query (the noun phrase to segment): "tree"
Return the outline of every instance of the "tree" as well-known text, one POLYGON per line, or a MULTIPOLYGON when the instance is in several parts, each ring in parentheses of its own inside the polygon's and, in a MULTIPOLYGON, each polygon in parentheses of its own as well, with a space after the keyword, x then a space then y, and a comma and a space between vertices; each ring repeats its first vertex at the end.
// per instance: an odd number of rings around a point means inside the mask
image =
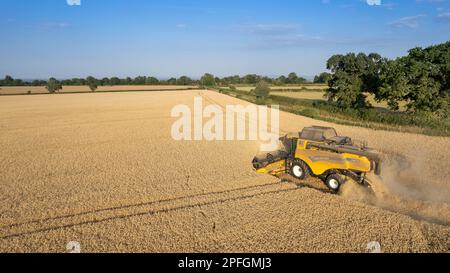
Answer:
POLYGON ((87 84, 92 92, 93 92, 98 88, 99 82, 97 79, 91 76, 88 76, 86 80, 87 84))
POLYGON ((332 76, 330 73, 324 72, 320 74, 316 76, 315 75, 314 82, 314 83, 323 84, 328 84, 328 83, 332 76))
POLYGON ((246 84, 255 84, 259 82, 260 80, 260 76, 259 76, 255 74, 248 74, 243 77, 243 83, 246 84))
POLYGON ((269 97, 271 89, 267 82, 263 81, 260 81, 256 86, 256 87, 253 92, 259 101, 260 100, 265 100, 269 97))
POLYGON ((340 107, 347 108, 361 109, 367 107, 366 99, 366 95, 362 92, 361 92, 363 84, 361 79, 357 75, 349 74, 339 71, 334 74, 333 79, 329 81, 330 87, 326 92, 326 96, 328 97, 329 101, 337 101, 340 107))
POLYGON ((41 85, 41 81, 37 80, 33 80, 31 84, 33 86, 40 86, 41 85))
POLYGON ((106 77, 101 80, 101 84, 102 86, 106 86, 111 85, 110 80, 110 79, 106 77))
POLYGON ((326 97, 331 101, 336 101, 341 107, 359 109, 370 107, 370 105, 366 100, 366 93, 376 93, 380 82, 380 72, 382 69, 385 60, 378 55, 373 53, 368 55, 361 53, 358 54, 350 53, 346 55, 335 55, 330 58, 327 63, 327 69, 331 70, 332 76, 328 82, 329 88, 326 93, 326 97))
POLYGON ((46 88, 51 94, 58 92, 62 89, 62 87, 61 83, 54 78, 50 78, 47 83, 46 88))
POLYGON ((303 84, 308 82, 308 80, 302 77, 298 77, 297 84, 303 84))
POLYGON ((24 80, 18 79, 14 79, 13 83, 11 84, 14 86, 22 86, 27 85, 22 81, 24 80))
POLYGON ((223 78, 222 81, 223 83, 227 85, 234 84, 239 84, 241 81, 241 79, 239 75, 234 75, 236 76, 231 76, 223 78))
POLYGON ((278 77, 276 80, 276 84, 278 85, 282 85, 286 84, 287 80, 287 79, 286 77, 282 75, 283 76, 278 77))
POLYGON ((133 81, 133 85, 145 85, 146 81, 146 77, 140 76, 136 77, 133 81))
POLYGON ((14 83, 14 79, 10 76, 8 75, 7 74, 2 82, 2 85, 5 86, 12 86, 14 83))
POLYGON ((218 77, 215 77, 215 81, 216 85, 220 85, 219 86, 222 84, 222 80, 218 77))
POLYGON ((121 81, 118 77, 113 77, 110 79, 110 83, 112 86, 116 85, 120 85, 121 81))
POLYGON ((417 112, 434 113, 447 118, 450 114, 450 42, 435 46, 433 46, 423 49, 419 47, 410 50, 408 56, 403 57, 387 62, 383 67, 380 78, 380 86, 375 95, 377 100, 386 100, 392 109, 399 109, 398 101, 403 101, 407 102, 407 110, 417 112))
POLYGON ((266 76, 262 76, 262 78, 260 75, 260 78, 261 80, 266 82, 270 84, 273 83, 274 80, 271 78, 266 76))
POLYGON ((176 85, 177 83, 177 79, 172 77, 173 78, 168 79, 167 82, 169 85, 176 85))
POLYGON ((70 84, 73 85, 78 86, 82 86, 87 85, 87 83, 85 79, 78 78, 74 78, 72 79, 70 84))
POLYGON ((186 76, 183 76, 179 78, 176 83, 178 85, 192 85, 193 82, 192 79, 186 76))
POLYGON ((206 73, 201 79, 200 81, 201 85, 208 87, 212 87, 216 85, 215 78, 212 74, 206 73))
POLYGON ((146 85, 155 85, 159 84, 159 80, 157 78, 150 76, 151 77, 147 77, 146 80, 146 85))
POLYGON ((133 83, 133 79, 130 77, 128 77, 122 81, 121 84, 122 84, 123 81, 124 86, 125 85, 132 85, 133 83))
POLYGON ((290 84, 294 84, 298 83, 298 77, 296 73, 293 72, 289 74, 287 78, 287 83, 290 84))

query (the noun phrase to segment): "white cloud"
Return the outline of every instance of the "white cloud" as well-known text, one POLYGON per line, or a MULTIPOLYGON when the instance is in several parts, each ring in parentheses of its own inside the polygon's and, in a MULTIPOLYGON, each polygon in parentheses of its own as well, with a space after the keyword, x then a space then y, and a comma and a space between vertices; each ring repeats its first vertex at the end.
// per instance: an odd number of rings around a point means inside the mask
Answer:
POLYGON ((388 24, 392 27, 401 28, 405 27, 408 28, 417 28, 419 25, 419 20, 426 16, 424 15, 418 15, 416 16, 404 17, 394 21, 388 24))
POLYGON ((295 24, 254 24, 250 25, 244 25, 239 27, 239 30, 245 32, 259 35, 264 36, 268 36, 284 34, 291 34, 297 32, 299 28, 299 26, 295 24))
POLYGON ((67 4, 70 6, 80 6, 81 4, 81 0, 66 0, 67 4))
POLYGON ((438 16, 436 18, 437 21, 442 22, 446 22, 450 23, 450 12, 445 12, 438 14, 438 16))
POLYGON ((431 3, 439 3, 437 4, 445 2, 448 0, 416 0, 416 2, 422 3, 420 2, 431 3))
POLYGON ((371 6, 381 6, 382 2, 381 0, 366 0, 367 4, 371 6))

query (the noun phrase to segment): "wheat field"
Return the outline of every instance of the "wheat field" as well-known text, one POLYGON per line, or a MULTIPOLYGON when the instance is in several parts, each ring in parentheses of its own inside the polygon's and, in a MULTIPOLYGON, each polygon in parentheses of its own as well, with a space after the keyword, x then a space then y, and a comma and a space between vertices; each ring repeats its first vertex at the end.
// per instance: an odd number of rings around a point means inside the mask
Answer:
MULTIPOLYGON (((320 84, 304 84, 302 85, 291 85, 275 86, 271 86, 271 89, 278 90, 282 90, 285 92, 295 90, 295 91, 312 92, 325 91, 328 87, 328 85, 320 84)), ((242 91, 247 91, 249 92, 256 88, 254 87, 256 86, 245 86, 237 85, 236 88, 242 91)))
POLYGON ((345 189, 341 196, 324 192, 320 181, 312 179, 309 187, 296 183, 281 183, 278 178, 257 174, 252 169, 251 160, 258 151, 259 141, 174 141, 169 132, 175 119, 170 116, 171 109, 178 104, 192 105, 195 96, 202 96, 205 104, 227 105, 248 103, 216 92, 192 90, 193 91, 104 93, 0 97, 0 161, 2 165, 0 176, 0 252, 65 252, 68 241, 79 241, 82 252, 364 252, 368 242, 379 241, 384 252, 448 252, 450 240, 450 190, 449 181, 450 139, 445 138, 381 131, 332 124, 281 112, 281 132, 294 132, 310 125, 332 125, 343 135, 368 140, 372 146, 388 155, 388 164, 384 169, 384 176, 378 182, 383 189, 383 196, 375 200, 356 190, 345 189), (400 154, 410 164, 397 169, 400 154))

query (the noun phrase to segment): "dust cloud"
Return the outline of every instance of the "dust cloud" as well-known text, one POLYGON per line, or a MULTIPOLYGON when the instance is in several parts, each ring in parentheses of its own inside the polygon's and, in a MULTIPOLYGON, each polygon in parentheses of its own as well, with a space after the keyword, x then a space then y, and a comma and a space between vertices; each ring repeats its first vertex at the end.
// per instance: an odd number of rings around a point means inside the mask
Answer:
POLYGON ((342 197, 361 202, 388 210, 407 215, 415 219, 443 225, 450 225, 450 198, 449 189, 450 185, 444 181, 440 181, 429 174, 431 168, 427 166, 430 162, 423 159, 419 154, 413 159, 393 154, 384 155, 383 163, 382 175, 378 176, 371 174, 367 177, 371 185, 370 189, 365 188, 352 181, 345 184, 341 193, 342 197))

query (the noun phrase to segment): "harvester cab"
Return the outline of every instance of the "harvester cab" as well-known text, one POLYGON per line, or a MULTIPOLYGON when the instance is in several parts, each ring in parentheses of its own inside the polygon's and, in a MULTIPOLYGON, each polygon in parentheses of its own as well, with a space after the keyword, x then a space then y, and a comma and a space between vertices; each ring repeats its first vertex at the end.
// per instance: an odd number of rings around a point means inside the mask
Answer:
POLYGON ((257 155, 252 162, 254 169, 259 173, 267 173, 273 175, 278 175, 286 173, 300 180, 304 180, 311 176, 320 178, 326 184, 328 188, 334 192, 338 192, 343 184, 349 179, 351 179, 362 185, 371 186, 366 178, 366 174, 373 171, 377 175, 381 175, 381 158, 379 153, 367 147, 366 143, 358 143, 349 137, 339 136, 334 128, 314 126, 305 128, 299 133, 289 134, 280 138, 281 148, 276 151, 257 155))

